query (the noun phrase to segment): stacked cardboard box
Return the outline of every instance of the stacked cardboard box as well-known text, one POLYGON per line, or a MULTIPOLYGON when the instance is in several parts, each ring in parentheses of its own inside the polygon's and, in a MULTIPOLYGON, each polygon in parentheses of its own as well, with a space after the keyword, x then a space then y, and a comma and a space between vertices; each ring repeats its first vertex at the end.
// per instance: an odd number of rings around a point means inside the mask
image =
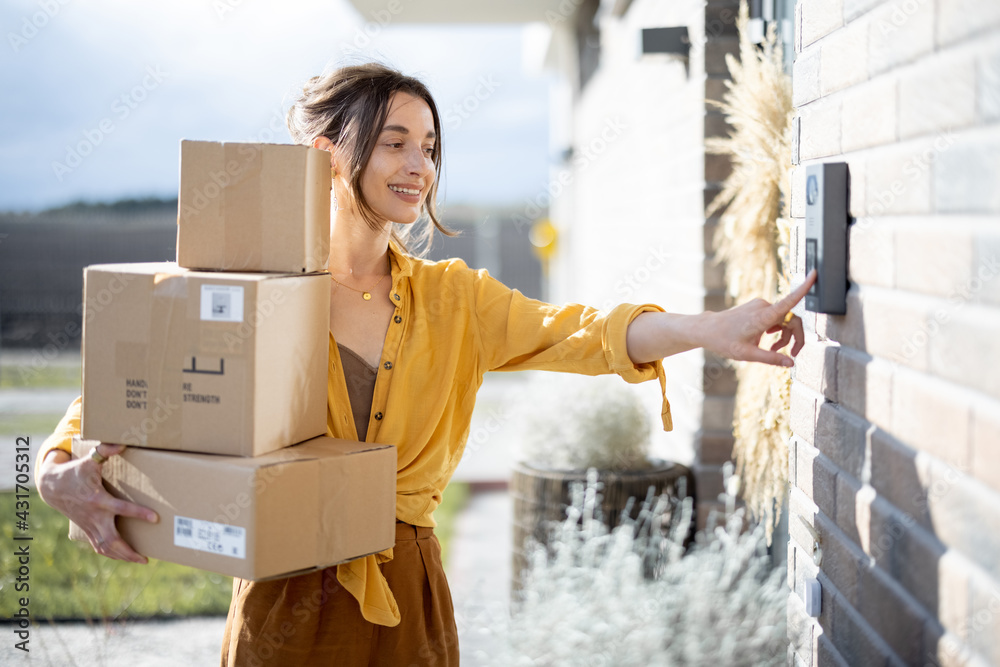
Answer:
POLYGON ((307 147, 183 141, 182 145, 177 262, 88 266, 84 278, 83 395, 82 438, 73 447, 79 457, 100 441, 134 446, 102 467, 106 485, 113 494, 153 508, 161 515, 157 525, 119 516, 118 526, 126 540, 144 555, 251 579, 275 577, 348 560, 394 545, 395 448, 326 438, 329 332, 329 276, 323 272, 329 252, 330 169, 328 153, 307 147))

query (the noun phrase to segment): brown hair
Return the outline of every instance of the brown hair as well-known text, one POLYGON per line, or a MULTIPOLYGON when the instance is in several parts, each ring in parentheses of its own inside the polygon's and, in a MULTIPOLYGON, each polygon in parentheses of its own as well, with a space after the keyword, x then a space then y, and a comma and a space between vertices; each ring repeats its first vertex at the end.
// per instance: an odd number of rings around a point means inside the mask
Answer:
POLYGON ((412 251, 411 240, 416 240, 415 247, 425 250, 430 247, 435 228, 447 236, 456 235, 439 221, 436 206, 436 197, 442 163, 442 136, 439 114, 430 92, 421 81, 378 63, 368 63, 339 68, 327 74, 311 78, 305 85, 301 96, 288 111, 286 121, 292 140, 299 144, 311 145, 318 136, 328 137, 347 158, 351 193, 364 220, 375 230, 382 224, 361 190, 361 179, 388 114, 392 94, 402 91, 424 100, 432 112, 436 137, 433 154, 436 176, 423 205, 423 211, 434 225, 425 225, 421 231, 414 232, 412 226, 394 225, 391 234, 393 239, 408 252, 412 251))

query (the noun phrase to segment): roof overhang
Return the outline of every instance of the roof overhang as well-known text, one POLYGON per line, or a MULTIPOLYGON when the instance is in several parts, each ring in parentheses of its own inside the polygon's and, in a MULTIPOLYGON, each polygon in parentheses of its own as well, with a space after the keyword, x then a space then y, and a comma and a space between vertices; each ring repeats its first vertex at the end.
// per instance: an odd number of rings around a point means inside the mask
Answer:
POLYGON ((391 0, 349 0, 366 21, 374 20, 384 24, 391 22, 410 23, 516 23, 549 22, 559 17, 570 18, 580 3, 573 0, 504 0, 500 2, 493 0, 391 0))

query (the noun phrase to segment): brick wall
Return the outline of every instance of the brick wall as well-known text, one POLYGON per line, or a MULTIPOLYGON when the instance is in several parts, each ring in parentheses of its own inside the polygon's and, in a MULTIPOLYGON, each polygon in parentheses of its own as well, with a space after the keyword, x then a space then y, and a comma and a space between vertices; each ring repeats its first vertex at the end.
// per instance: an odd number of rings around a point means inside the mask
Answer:
MULTIPOLYGON (((735 21, 737 2, 634 0, 622 16, 607 15, 600 23, 601 64, 584 88, 574 91, 565 111, 572 151, 569 184, 552 202, 551 215, 560 232, 560 253, 552 270, 552 301, 572 300, 607 307, 623 302, 654 302, 673 312, 691 313, 724 308, 723 268, 714 262, 712 238, 717 220, 705 220, 704 206, 716 194, 729 169, 727 159, 705 153, 704 138, 728 132, 720 113, 706 105, 705 98, 722 99, 724 79, 728 77, 724 54, 737 52, 735 21), (638 57, 641 28, 687 26, 692 44, 689 60, 659 55, 638 57)), ((697 476, 699 505, 704 514, 721 491, 721 464, 731 458, 734 381, 732 372, 698 350, 665 361, 675 431, 668 434, 654 433, 658 454, 693 465, 697 476)), ((649 405, 650 415, 659 415, 659 397, 649 384, 636 389, 649 405)))
POLYGON ((1000 3, 995 0, 799 0, 796 16, 796 58, 793 77, 798 133, 798 164, 793 175, 792 212, 797 219, 795 270, 802 277, 805 165, 815 162, 847 161, 850 171, 849 291, 847 315, 829 316, 802 312, 810 338, 795 369, 792 396, 791 491, 788 553, 790 656, 795 665, 1000 665, 1000 123, 1000 3), (822 587, 822 610, 818 618, 807 617, 802 600, 804 581, 817 577, 822 587), (819 536, 823 556, 816 566, 810 526, 819 536))

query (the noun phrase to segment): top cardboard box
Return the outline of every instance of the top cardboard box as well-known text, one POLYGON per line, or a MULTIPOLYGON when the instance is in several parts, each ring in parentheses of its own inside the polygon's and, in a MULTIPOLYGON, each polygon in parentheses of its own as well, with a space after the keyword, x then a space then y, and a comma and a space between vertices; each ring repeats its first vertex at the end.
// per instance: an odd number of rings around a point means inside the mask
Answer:
POLYGON ((285 272, 298 273, 325 270, 329 254, 331 169, 329 152, 299 145, 228 143, 183 140, 181 146, 177 249, 177 265, 191 269, 251 272, 285 272))

